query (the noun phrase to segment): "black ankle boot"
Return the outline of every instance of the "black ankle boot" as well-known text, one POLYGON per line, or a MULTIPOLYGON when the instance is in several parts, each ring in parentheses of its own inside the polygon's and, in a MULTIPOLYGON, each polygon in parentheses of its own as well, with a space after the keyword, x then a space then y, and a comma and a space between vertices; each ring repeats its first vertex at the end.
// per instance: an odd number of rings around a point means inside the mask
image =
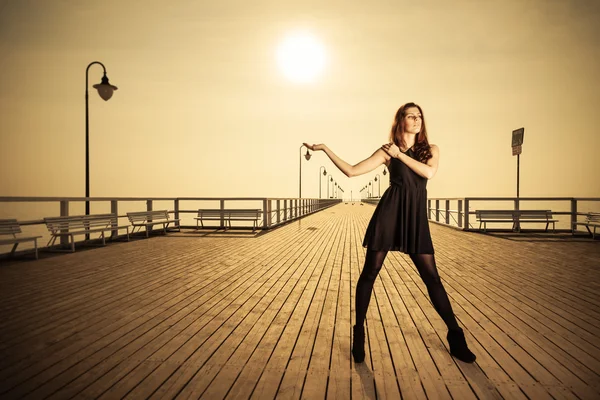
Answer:
POLYGON ((476 357, 469 349, 466 342, 463 330, 460 328, 457 330, 452 330, 448 331, 447 338, 450 348, 450 352, 453 356, 462 361, 467 363, 471 363, 475 361, 476 357))
POLYGON ((352 352, 355 363, 363 363, 365 356, 364 345, 365 339, 364 326, 358 326, 354 325, 353 328, 353 339, 352 352))

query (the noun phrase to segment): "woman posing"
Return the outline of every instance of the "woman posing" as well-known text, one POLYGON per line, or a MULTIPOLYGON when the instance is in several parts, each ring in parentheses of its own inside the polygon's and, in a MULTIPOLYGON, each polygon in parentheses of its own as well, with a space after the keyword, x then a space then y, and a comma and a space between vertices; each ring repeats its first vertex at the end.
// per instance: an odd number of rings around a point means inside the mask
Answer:
POLYGON ((466 343, 463 331, 458 325, 446 292, 438 274, 428 223, 426 206, 427 198, 426 185, 428 180, 434 177, 438 168, 439 150, 437 146, 429 144, 422 108, 414 103, 406 103, 397 111, 390 134, 390 142, 384 145, 368 158, 355 165, 351 165, 341 159, 324 144, 303 144, 308 148, 314 151, 322 150, 347 177, 358 176, 367 173, 384 164, 388 167, 390 174, 390 185, 381 198, 374 212, 366 231, 363 246, 367 248, 364 266, 357 284, 355 300, 356 324, 353 328, 353 339, 352 352, 355 362, 363 362, 365 357, 364 344, 365 338, 364 323, 374 283, 383 263, 388 251, 399 251, 409 255, 425 284, 434 307, 446 324, 448 329, 447 337, 452 355, 465 362, 473 362, 477 358, 469 349, 466 343))

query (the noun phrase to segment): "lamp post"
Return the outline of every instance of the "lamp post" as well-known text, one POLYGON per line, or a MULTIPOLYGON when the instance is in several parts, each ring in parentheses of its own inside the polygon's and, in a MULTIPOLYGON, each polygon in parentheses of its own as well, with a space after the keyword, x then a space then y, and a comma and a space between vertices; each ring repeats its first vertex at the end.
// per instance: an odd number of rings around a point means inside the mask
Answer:
POLYGON ((321 166, 319 170, 319 199, 321 199, 321 169, 323 169, 322 175, 325 176, 327 175, 327 172, 324 166, 321 166))
POLYGON ((372 181, 369 181, 370 197, 373 197, 373 192, 372 181))
POLYGON ((333 197, 336 198, 337 198, 337 192, 338 194, 337 187, 338 187, 337 182, 334 182, 334 190, 333 197))
MULTIPOLYGON (((94 61, 89 64, 86 69, 85 105, 85 127, 86 131, 85 142, 86 172, 85 177, 86 182, 85 195, 86 199, 85 210, 87 216, 90 212, 88 199, 90 195, 89 180, 89 106, 88 83, 88 73, 91 66, 95 64, 101 65, 103 69, 103 76, 100 83, 92 86, 98 90, 99 95, 103 100, 108 101, 112 96, 117 87, 110 84, 106 72, 105 66, 100 61, 94 61)), ((85 239, 89 239, 89 234, 87 234, 85 239)))
POLYGON ((327 177, 329 179, 325 180, 327 181, 327 199, 329 199, 329 190, 330 182, 334 181, 332 177, 330 173, 327 177))
POLYGON ((375 177, 374 181, 377 182, 378 182, 378 196, 380 199, 381 195, 380 188, 380 184, 381 178, 379 174, 376 174, 375 177))
MULTIPOLYGON (((301 169, 302 163, 301 165, 302 159, 302 147, 304 147, 304 145, 301 145, 299 149, 300 150, 299 167, 299 198, 302 198, 301 189, 301 169)), ((308 147, 304 156, 308 162, 309 159, 310 160, 311 155, 309 152, 308 147)))

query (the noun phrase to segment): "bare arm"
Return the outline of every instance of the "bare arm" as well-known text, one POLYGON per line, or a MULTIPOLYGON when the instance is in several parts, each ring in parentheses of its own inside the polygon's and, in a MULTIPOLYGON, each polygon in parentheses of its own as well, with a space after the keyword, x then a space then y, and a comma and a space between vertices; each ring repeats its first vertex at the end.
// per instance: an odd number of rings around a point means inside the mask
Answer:
POLYGON ((420 162, 401 152, 395 144, 387 144, 381 147, 389 155, 400 160, 401 161, 417 174, 428 179, 432 179, 435 175, 437 171, 439 162, 439 148, 435 145, 431 145, 431 149, 432 157, 425 163, 420 162))
POLYGON ((369 172, 381 165, 387 163, 391 157, 383 149, 379 149, 372 154, 371 156, 355 165, 351 165, 340 158, 334 153, 324 144, 317 144, 311 145, 304 143, 306 147, 314 151, 323 150, 331 160, 342 173, 349 177, 358 176, 369 172))

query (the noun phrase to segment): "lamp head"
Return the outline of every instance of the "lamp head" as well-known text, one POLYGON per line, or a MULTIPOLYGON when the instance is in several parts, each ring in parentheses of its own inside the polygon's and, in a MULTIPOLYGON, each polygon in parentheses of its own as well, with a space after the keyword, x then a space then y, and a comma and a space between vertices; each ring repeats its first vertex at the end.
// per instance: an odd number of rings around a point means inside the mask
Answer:
POLYGON ((387 174, 387 170, 385 169, 384 168, 383 175, 386 175, 387 174))
POLYGON ((100 96, 103 100, 108 101, 112 96, 114 91, 118 89, 116 86, 110 84, 106 74, 104 74, 102 78, 101 83, 93 85, 94 88, 97 89, 100 96))
POLYGON ((375 177, 374 180, 376 183, 378 179, 378 177, 375 177))
POLYGON ((327 175, 327 171, 325 169, 323 172, 323 176, 326 176, 327 175))
POLYGON ((308 150, 308 148, 305 155, 305 159, 308 161, 309 159, 310 161, 311 155, 308 150))

